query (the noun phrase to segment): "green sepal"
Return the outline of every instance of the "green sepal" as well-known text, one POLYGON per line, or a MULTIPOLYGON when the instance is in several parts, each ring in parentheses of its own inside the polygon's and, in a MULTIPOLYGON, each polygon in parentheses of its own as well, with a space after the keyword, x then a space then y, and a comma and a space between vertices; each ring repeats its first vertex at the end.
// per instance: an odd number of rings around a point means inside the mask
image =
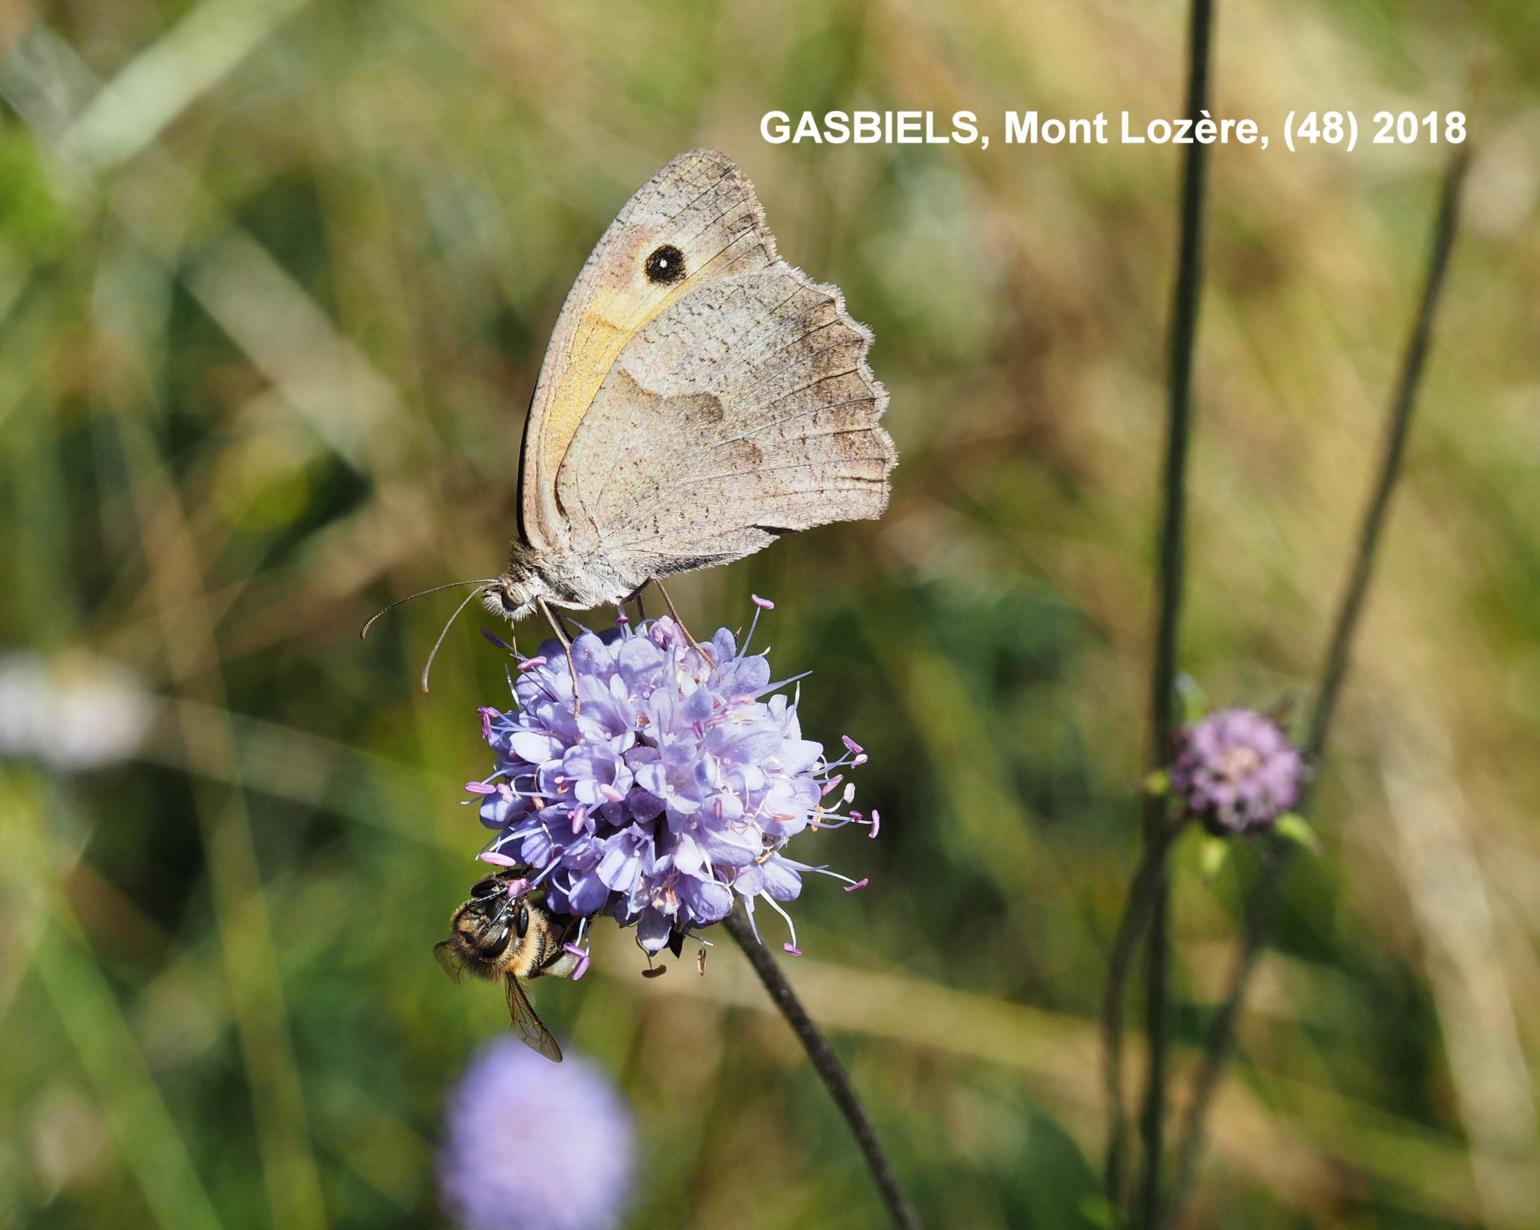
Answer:
POLYGON ((1322 843, 1310 823, 1300 813, 1289 811, 1278 816, 1272 827, 1277 835, 1318 855, 1323 851, 1322 843))
POLYGON ((1199 684, 1190 675, 1183 673, 1176 680, 1176 688, 1183 724, 1191 724, 1198 721, 1208 713, 1210 708, 1206 694, 1199 684))
POLYGON ((1200 874, 1205 881, 1212 881, 1220 871, 1229 855, 1233 843, 1225 838, 1212 835, 1205 835, 1200 844, 1198 857, 1200 874))

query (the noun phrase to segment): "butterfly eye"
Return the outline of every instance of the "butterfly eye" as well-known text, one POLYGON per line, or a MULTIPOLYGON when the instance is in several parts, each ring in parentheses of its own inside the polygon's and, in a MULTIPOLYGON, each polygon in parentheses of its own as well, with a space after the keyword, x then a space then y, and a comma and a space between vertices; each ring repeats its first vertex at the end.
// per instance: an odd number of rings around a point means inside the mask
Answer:
POLYGON ((647 258, 644 264, 644 270, 648 279, 655 284, 668 285, 681 280, 686 272, 683 253, 674 245, 664 244, 655 249, 647 258))
POLYGON ((529 923, 529 912, 528 908, 524 906, 520 906, 516 920, 516 928, 517 934, 520 939, 524 938, 527 932, 529 923))

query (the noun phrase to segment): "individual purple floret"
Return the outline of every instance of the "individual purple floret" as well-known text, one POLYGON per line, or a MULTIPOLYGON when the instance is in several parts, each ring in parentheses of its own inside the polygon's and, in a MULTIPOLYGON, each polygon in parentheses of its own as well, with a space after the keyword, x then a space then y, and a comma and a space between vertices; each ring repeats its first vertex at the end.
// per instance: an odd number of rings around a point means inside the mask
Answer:
POLYGON ((638 941, 651 954, 665 947, 672 935, 720 922, 741 898, 752 919, 755 902, 765 901, 791 923, 780 904, 798 897, 804 872, 835 873, 792 860, 782 852, 788 840, 805 829, 876 823, 848 810, 855 788, 842 775, 867 757, 849 738, 839 759, 826 760, 822 744, 802 738, 794 698, 772 683, 766 655, 743 648, 724 628, 700 652, 670 618, 663 617, 576 637, 572 650, 580 702, 574 713, 572 673, 560 644, 548 641, 534 657, 522 658, 511 681, 517 705, 505 713, 483 708, 479 720, 496 759, 493 773, 466 788, 480 797, 481 822, 499 832, 482 858, 528 868, 530 890, 545 889, 548 908, 583 919, 602 912, 637 928, 638 941))
POLYGON ((445 1136, 437 1164, 441 1202, 447 1217, 465 1230, 608 1230, 623 1223, 634 1174, 632 1121, 628 1107, 607 1077, 585 1060, 569 1056, 563 1064, 553 1064, 509 1036, 483 1048, 445 1101, 445 1136))
POLYGON ((1268 826, 1297 803, 1307 770, 1303 756, 1273 718, 1244 707, 1215 711, 1181 729, 1170 775, 1171 788, 1187 813, 1217 835, 1252 832, 1268 826))

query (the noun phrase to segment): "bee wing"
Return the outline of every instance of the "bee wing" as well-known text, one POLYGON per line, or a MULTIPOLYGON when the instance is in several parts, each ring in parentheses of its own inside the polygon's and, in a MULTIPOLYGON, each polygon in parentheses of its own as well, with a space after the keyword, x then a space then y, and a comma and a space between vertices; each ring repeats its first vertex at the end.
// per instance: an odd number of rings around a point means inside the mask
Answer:
POLYGON ((440 966, 454 983, 460 983, 463 964, 451 941, 446 940, 435 945, 434 950, 434 956, 440 966))
POLYGON ((512 1024, 527 1045, 554 1062, 562 1062, 562 1052, 555 1038, 537 1016, 516 976, 511 974, 505 976, 507 1001, 512 1024))

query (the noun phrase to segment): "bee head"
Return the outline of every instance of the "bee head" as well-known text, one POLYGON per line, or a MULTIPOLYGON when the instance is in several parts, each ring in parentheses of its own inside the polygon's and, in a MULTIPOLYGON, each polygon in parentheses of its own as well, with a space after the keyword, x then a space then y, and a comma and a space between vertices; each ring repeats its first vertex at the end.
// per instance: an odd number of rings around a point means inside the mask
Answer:
POLYGON ((456 915, 454 925, 455 934, 462 939, 472 954, 484 961, 495 961, 504 956, 515 941, 523 942, 529 933, 532 907, 526 901, 509 899, 500 887, 494 895, 473 896, 456 915))

